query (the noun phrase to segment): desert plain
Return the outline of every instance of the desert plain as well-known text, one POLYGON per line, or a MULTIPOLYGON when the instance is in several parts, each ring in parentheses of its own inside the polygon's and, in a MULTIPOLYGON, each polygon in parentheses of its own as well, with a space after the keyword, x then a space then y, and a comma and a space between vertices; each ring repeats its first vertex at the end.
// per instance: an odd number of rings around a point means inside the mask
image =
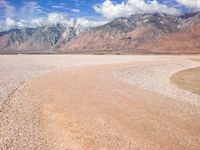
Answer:
POLYGON ((200 55, 126 55, 22 55, 0 55, 0 150, 74 150, 111 150, 200 150, 200 74, 199 70, 200 64, 200 55))

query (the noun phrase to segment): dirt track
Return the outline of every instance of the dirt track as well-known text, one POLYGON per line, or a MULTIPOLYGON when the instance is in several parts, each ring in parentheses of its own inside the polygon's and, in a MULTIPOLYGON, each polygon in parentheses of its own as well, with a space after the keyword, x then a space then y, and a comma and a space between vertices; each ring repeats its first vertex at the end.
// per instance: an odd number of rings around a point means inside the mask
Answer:
POLYGON ((3 149, 54 149, 58 150, 63 149, 140 149, 150 149, 154 150, 159 149, 187 149, 191 149, 198 150, 200 146, 200 106, 188 101, 180 101, 157 91, 148 90, 144 85, 139 86, 125 82, 119 79, 129 76, 116 77, 117 72, 127 68, 134 67, 153 64, 159 66, 157 71, 167 64, 172 64, 173 59, 178 63, 186 61, 190 58, 180 57, 180 60, 172 57, 167 57, 163 60, 159 57, 150 63, 143 60, 132 63, 127 60, 126 64, 122 64, 98 65, 87 67, 63 69, 44 74, 27 81, 24 87, 19 89, 11 94, 0 115, 0 147, 3 149))

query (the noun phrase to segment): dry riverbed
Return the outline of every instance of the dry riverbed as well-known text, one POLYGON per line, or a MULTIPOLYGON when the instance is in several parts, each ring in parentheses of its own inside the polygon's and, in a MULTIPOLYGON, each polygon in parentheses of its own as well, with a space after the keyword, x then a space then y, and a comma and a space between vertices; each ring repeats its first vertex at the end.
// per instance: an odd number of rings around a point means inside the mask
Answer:
POLYGON ((11 149, 15 150, 28 149, 39 149, 43 150, 48 149, 59 150, 76 149, 143 149, 150 149, 154 150, 159 149, 187 149, 198 150, 200 146, 200 96, 189 91, 180 88, 171 82, 170 77, 179 71, 200 66, 200 63, 190 59, 199 59, 199 56, 84 56, 86 55, 62 56, 58 55, 54 56, 27 56, 21 55, 19 56, 1 56, 0 69, 1 82, 3 108, 0 114, 0 149, 11 149))

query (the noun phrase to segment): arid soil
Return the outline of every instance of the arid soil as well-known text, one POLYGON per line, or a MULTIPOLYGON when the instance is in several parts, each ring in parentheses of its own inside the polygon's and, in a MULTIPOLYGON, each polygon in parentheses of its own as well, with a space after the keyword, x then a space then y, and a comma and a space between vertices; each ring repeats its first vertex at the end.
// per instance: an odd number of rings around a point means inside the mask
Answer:
POLYGON ((0 55, 0 106, 5 100, 8 95, 19 86, 21 85, 27 80, 31 79, 31 78, 50 71, 58 69, 62 69, 78 67, 99 64, 120 63, 132 61, 140 61, 143 59, 151 61, 155 56, 151 57, 141 56, 134 56, 136 57, 128 56, 97 56, 83 55, 85 56, 79 55, 0 55))
POLYGON ((172 81, 180 87, 184 89, 188 90, 199 95, 200 95, 200 67, 196 67, 198 68, 194 68, 181 71, 173 75, 171 79, 172 79, 172 81))
MULTIPOLYGON (((54 57, 59 58, 59 56, 52 56, 48 59, 53 67, 45 72, 39 71, 36 77, 34 70, 27 81, 21 86, 11 92, 7 98, 3 108, 0 114, 0 149, 11 149, 15 150, 28 149, 51 149, 55 150, 82 149, 126 149, 135 150, 153 149, 151 150, 163 149, 198 150, 200 146, 200 96, 179 88, 174 84, 170 82, 171 75, 181 70, 197 67, 200 63, 196 61, 192 61, 191 58, 197 59, 200 56, 96 56, 86 56, 64 56, 62 63, 57 61, 54 57), (77 67, 76 63, 82 60, 89 62, 77 67), (139 73, 141 74, 141 82, 137 82, 139 73), (64 65, 70 60, 72 65, 64 65), (171 93, 171 89, 175 90, 175 94, 171 93), (106 58, 109 61, 102 61, 106 58), (181 92, 186 94, 182 96, 181 92), (187 99, 183 98, 187 95, 187 99), (152 87, 159 87, 154 89, 152 87)), ((39 66, 34 60, 36 56, 32 56, 32 65, 39 66)), ((40 62, 47 60, 47 56, 40 56, 40 62)), ((12 67, 9 63, 8 68, 12 67)), ((48 63, 40 64, 40 66, 48 63)), ((9 71, 14 76, 16 75, 9 71)))
POLYGON ((196 54, 194 53, 198 54, 199 52, 199 37, 198 39, 200 32, 200 24, 198 25, 191 27, 193 28, 188 28, 181 30, 182 31, 166 34, 165 34, 147 42, 148 43, 141 44, 138 49, 140 49, 140 51, 145 50, 150 52, 159 53, 165 53, 178 54, 187 53, 192 54, 190 53, 196 54))
POLYGON ((116 72, 118 78, 123 81, 129 84, 136 85, 148 91, 155 92, 153 93, 161 94, 179 101, 186 101, 190 103, 192 103, 196 105, 199 105, 199 95, 190 93, 186 90, 183 90, 176 85, 171 81, 171 76, 180 71, 182 71, 191 68, 198 67, 200 63, 196 60, 194 61, 190 59, 183 59, 174 57, 174 58, 168 60, 164 59, 161 61, 153 61, 150 63, 138 64, 140 65, 131 64, 128 66, 123 68, 118 72, 116 72))

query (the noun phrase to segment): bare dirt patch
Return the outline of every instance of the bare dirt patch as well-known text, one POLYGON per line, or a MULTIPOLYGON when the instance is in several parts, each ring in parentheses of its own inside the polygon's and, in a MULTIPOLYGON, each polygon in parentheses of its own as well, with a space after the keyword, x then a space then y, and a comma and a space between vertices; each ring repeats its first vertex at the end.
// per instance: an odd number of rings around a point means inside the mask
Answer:
POLYGON ((194 68, 181 71, 175 74, 171 77, 171 80, 181 88, 186 89, 184 90, 188 90, 196 94, 200 95, 200 67, 196 67, 198 68, 194 68))
POLYGON ((194 61, 200 62, 200 59, 196 58, 191 59, 194 61))
MULTIPOLYGON (((139 79, 143 77, 145 82, 152 83, 153 87, 161 85, 160 78, 168 81, 170 76, 174 73, 184 69, 198 66, 198 62, 187 61, 186 56, 173 57, 171 56, 160 56, 156 58, 153 56, 130 56, 132 57, 120 56, 115 57, 107 56, 93 56, 61 56, 56 56, 48 57, 40 56, 39 62, 34 56, 28 65, 23 63, 30 58, 22 56, 26 58, 15 59, 6 57, 0 64, 1 69, 6 61, 6 66, 0 74, 1 79, 9 81, 8 83, 13 84, 15 80, 11 80, 11 76, 16 76, 17 81, 22 74, 35 74, 38 67, 47 66, 47 70, 56 68, 56 70, 44 74, 39 71, 40 76, 32 76, 25 82, 24 86, 12 92, 6 102, 4 108, 0 114, 0 149, 19 150, 25 149, 34 150, 61 150, 73 150, 77 150, 81 149, 86 150, 106 149, 113 150, 123 149, 162 150, 174 149, 189 150, 187 149, 196 150, 200 148, 200 105, 194 105, 189 101, 195 99, 191 95, 200 96, 188 92, 187 101, 178 101, 186 96, 178 93, 179 88, 175 87, 174 92, 178 94, 174 98, 145 89, 138 87, 140 86, 127 84, 115 77, 116 73, 130 66, 129 62, 137 69, 132 72, 142 74, 139 79), (30 66, 35 66, 36 70, 30 70, 30 66), (154 80, 158 80, 155 82, 149 82, 154 80), (142 70, 144 72, 137 72, 142 70), (166 67, 163 71, 164 66, 166 67)), ((171 94, 171 90, 166 90, 171 84, 164 84, 165 91, 171 94)), ((138 74, 135 76, 130 75, 137 80, 138 74)), ((9 84, 0 84, 0 90, 3 85, 9 84)))
POLYGON ((16 150, 27 149, 40 149, 44 150, 53 149, 68 149, 73 150, 81 149, 85 150, 102 149, 116 150, 120 149, 165 150, 171 149, 192 150, 197 150, 200 144, 199 131, 199 117, 200 111, 199 106, 195 106, 185 102, 179 103, 179 101, 143 90, 137 87, 131 86, 113 78, 113 73, 125 67, 123 65, 104 65, 97 66, 55 71, 47 74, 42 75, 29 81, 21 91, 12 97, 11 102, 14 104, 5 108, 0 120, 6 120, 0 124, 1 128, 0 137, 3 137, 2 142, 3 148, 7 147, 8 141, 11 148, 16 150), (11 142, 6 140, 11 138, 11 142), (12 117, 10 119, 5 117, 12 117))

